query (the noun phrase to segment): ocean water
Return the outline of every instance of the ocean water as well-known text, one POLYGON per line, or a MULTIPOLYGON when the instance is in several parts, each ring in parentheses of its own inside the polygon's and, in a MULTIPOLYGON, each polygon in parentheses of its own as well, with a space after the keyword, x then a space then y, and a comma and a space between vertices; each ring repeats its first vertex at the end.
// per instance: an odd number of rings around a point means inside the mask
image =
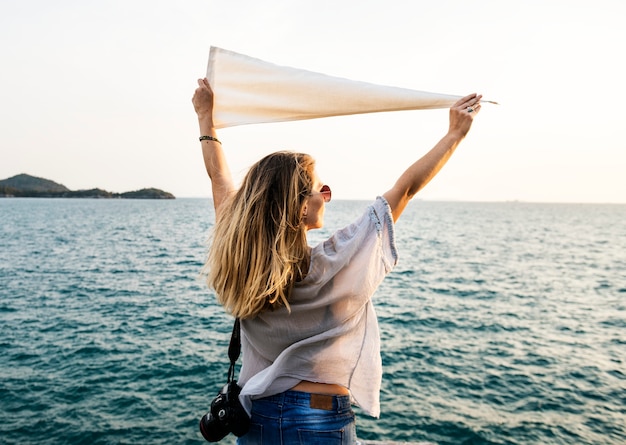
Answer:
MULTIPOLYGON (((370 419, 357 410, 357 436, 365 440, 425 441, 443 444, 626 444, 626 205, 422 202, 414 201, 396 226, 400 262, 375 295, 381 330, 384 371, 381 419, 370 419)), ((227 376, 226 350, 232 324, 199 277, 213 216, 209 199, 179 199, 172 201, 40 199, 0 199, 0 444, 204 444, 197 423, 227 376)), ((367 202, 335 201, 327 205, 325 230, 310 233, 311 244, 358 216, 367 202)))

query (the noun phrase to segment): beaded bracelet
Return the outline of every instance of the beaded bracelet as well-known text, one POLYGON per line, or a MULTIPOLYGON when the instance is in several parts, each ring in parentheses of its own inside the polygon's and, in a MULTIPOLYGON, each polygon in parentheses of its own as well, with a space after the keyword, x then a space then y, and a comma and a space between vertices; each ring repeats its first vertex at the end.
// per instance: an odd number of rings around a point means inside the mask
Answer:
POLYGON ((221 141, 220 141, 216 138, 212 136, 204 135, 206 136, 201 136, 199 137, 199 141, 201 142, 204 140, 208 140, 217 142, 217 143, 221 144, 221 141))

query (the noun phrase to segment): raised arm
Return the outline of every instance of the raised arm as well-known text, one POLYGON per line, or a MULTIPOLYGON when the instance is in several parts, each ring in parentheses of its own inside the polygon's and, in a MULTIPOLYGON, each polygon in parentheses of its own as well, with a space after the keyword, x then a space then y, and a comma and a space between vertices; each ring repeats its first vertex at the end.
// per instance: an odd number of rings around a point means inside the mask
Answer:
POLYGON ((400 177, 392 188, 383 195, 390 205, 394 221, 397 221, 409 202, 415 195, 419 191, 431 181, 446 163, 470 129, 473 119, 479 111, 481 107, 480 103, 481 95, 471 94, 457 101, 450 109, 450 122, 448 132, 431 150, 409 167, 400 177))
POLYGON ((201 140, 202 150, 206 170, 211 180, 213 199, 216 215, 219 213, 219 209, 225 198, 234 191, 234 186, 230 170, 227 163, 221 144, 217 139, 213 121, 213 93, 206 78, 198 80, 198 86, 191 101, 197 114, 200 132, 200 136, 209 136, 214 139, 207 139, 201 140))

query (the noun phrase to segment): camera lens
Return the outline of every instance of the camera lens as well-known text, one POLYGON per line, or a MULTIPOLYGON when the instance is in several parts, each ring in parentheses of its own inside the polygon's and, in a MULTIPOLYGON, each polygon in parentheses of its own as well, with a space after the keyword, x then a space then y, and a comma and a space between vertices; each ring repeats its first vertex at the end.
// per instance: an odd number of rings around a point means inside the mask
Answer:
POLYGON ((205 415, 202 418, 199 425, 201 433, 205 439, 210 442, 217 442, 224 438, 229 432, 229 430, 223 426, 220 420, 214 418, 210 412, 205 415))
POLYGON ((241 388, 234 382, 230 382, 222 389, 216 398, 212 401, 210 411, 200 419, 200 429, 203 436, 208 442, 216 442, 222 439, 230 432, 239 437, 247 433, 250 423, 250 418, 241 405, 238 398, 241 388))

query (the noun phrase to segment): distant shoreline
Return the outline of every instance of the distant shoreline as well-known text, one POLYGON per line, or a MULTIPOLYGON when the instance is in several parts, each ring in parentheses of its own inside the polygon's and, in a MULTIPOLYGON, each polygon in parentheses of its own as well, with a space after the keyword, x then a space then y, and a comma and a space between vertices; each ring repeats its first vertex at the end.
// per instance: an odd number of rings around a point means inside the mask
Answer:
POLYGON ((146 188, 138 190, 121 193, 114 193, 102 189, 96 188, 85 190, 71 190, 63 185, 47 179, 24 174, 20 174, 4 180, 0 180, 0 198, 71 198, 104 199, 175 199, 174 195, 168 192, 155 188, 146 188))
POLYGON ((45 191, 39 192, 27 190, 23 191, 19 190, 13 190, 0 186, 0 198, 57 198, 80 199, 176 199, 172 194, 156 189, 143 189, 135 191, 120 193, 114 193, 99 189, 73 191, 65 192, 47 192, 45 191))

